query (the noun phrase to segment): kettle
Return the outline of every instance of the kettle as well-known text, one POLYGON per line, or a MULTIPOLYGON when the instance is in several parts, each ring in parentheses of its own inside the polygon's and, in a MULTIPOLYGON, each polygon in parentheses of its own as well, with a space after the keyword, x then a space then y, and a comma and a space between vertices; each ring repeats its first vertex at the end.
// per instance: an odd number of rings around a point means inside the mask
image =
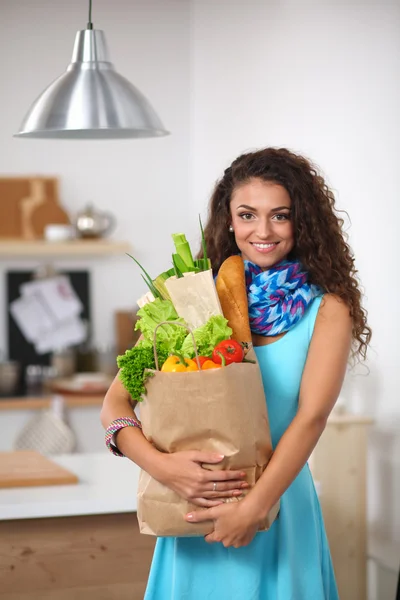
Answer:
POLYGON ((82 238, 97 238, 102 237, 110 233, 114 228, 116 223, 115 218, 112 214, 95 209, 92 204, 87 204, 83 211, 77 214, 74 223, 78 236, 82 238))

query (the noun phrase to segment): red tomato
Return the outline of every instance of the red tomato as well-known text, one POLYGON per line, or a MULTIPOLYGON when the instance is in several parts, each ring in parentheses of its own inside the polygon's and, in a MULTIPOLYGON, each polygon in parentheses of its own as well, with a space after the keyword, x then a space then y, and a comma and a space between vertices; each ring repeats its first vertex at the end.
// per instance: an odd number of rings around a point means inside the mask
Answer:
POLYGON ((212 355, 212 361, 218 364, 222 364, 222 360, 221 355, 224 357, 226 365, 234 363, 242 363, 244 356, 244 352, 242 347, 240 343, 235 340, 224 340, 218 344, 214 349, 212 355))

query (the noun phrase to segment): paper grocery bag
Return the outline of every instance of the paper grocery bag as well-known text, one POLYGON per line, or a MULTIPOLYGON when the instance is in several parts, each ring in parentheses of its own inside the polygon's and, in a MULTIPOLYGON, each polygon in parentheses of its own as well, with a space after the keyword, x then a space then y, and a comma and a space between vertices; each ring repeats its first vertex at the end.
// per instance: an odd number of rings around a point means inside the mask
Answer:
MULTIPOLYGON (((239 469, 245 471, 251 487, 259 479, 272 455, 272 448, 266 404, 259 364, 241 363, 214 370, 174 373, 154 372, 154 376, 148 379, 146 385, 147 394, 140 407, 140 416, 145 437, 161 451, 170 453, 185 450, 199 450, 216 452, 224 455, 225 459, 217 465, 202 465, 210 469, 239 469)), ((142 471, 140 476, 138 490, 138 519, 141 533, 159 536, 203 536, 213 530, 213 522, 190 524, 183 519, 188 512, 202 509, 186 501, 142 471)), ((279 502, 270 512, 261 529, 268 529, 278 514, 279 502)), ((247 356, 255 361, 255 355, 252 349, 247 356)))
POLYGON ((191 329, 195 329, 206 323, 212 316, 223 315, 219 299, 213 279, 212 270, 209 270, 197 273, 185 273, 182 278, 171 277, 165 281, 165 286, 170 296, 172 302, 179 316, 184 319, 191 329))

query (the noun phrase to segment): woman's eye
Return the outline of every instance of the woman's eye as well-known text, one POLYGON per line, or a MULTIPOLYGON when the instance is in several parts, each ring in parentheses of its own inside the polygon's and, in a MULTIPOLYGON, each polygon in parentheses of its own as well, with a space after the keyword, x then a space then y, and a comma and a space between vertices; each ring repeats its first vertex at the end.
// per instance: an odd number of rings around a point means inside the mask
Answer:
MULTIPOLYGON (((272 217, 273 219, 274 220, 281 221, 285 221, 290 220, 290 214, 288 213, 278 213, 280 214, 276 214, 272 217)), ((250 213, 242 213, 238 215, 241 220, 247 221, 251 220, 255 218, 254 214, 250 213)))
POLYGON ((280 214, 275 214, 273 218, 279 221, 283 221, 291 219, 290 218, 290 214, 286 214, 282 213, 280 214))

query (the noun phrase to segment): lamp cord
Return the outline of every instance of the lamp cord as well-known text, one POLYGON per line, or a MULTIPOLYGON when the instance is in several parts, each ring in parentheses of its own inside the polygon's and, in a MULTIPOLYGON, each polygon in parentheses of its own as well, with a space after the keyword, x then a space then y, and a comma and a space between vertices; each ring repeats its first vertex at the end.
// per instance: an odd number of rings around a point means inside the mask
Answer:
POLYGON ((89 14, 88 18, 87 29, 93 29, 92 16, 92 0, 89 0, 89 14))

